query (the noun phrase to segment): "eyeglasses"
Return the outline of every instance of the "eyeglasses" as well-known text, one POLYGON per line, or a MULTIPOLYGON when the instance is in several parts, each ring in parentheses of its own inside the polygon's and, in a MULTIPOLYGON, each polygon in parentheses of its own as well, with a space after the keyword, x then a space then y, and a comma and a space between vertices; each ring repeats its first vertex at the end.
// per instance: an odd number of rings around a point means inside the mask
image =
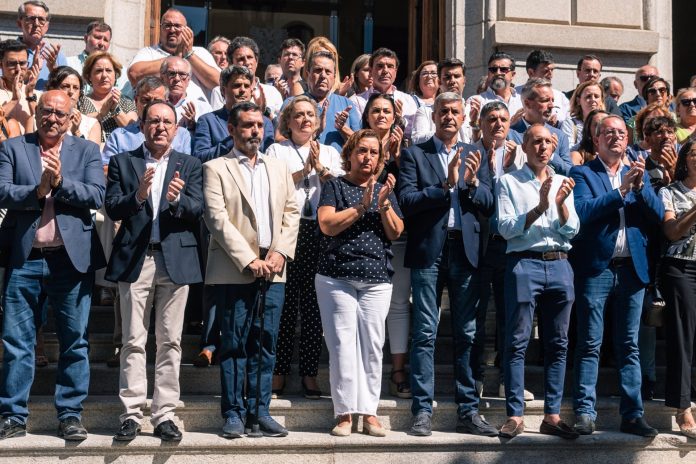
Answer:
POLYGON ((611 129, 603 131, 602 132, 606 137, 611 138, 615 137, 620 140, 625 139, 627 136, 627 131, 622 130, 618 130, 611 129))
POLYGON ((297 59, 301 57, 301 55, 297 53, 291 52, 283 52, 282 55, 282 57, 287 58, 294 59, 292 60, 297 59))
POLYGON ((511 67, 491 66, 489 68, 488 66, 488 71, 493 74, 501 73, 505 74, 511 71, 511 67))
POLYGON ((190 74, 186 72, 172 71, 168 71, 164 74, 166 75, 168 79, 173 79, 177 77, 181 80, 185 80, 189 78, 190 74))
POLYGON ((655 75, 642 75, 637 78, 642 82, 646 82, 652 78, 657 76, 655 75))
POLYGON ((4 63, 5 66, 10 68, 14 68, 18 66, 22 68, 27 67, 28 63, 28 61, 24 60, 26 61, 8 61, 4 63))
POLYGON ((41 108, 40 106, 39 110, 41 114, 41 119, 48 119, 51 115, 55 115, 56 120, 60 121, 64 121, 69 115, 69 113, 63 112, 58 110, 47 108, 41 108))
POLYGON ((41 26, 43 26, 49 22, 49 21, 48 17, 40 16, 22 16, 22 21, 28 24, 38 23, 41 26))
POLYGON ((435 77, 437 76, 437 72, 435 71, 422 71, 420 74, 421 77, 435 77))
POLYGON ((157 119, 146 119, 145 122, 146 123, 153 126, 157 127, 161 124, 167 129, 171 128, 175 123, 171 121, 167 120, 157 119))
POLYGON ((696 106, 696 98, 692 98, 690 99, 686 98, 682 98, 681 100, 680 98, 680 104, 683 106, 687 107, 692 105, 696 106))
POLYGON ((186 26, 182 24, 172 23, 167 22, 165 23, 161 23, 161 27, 165 29, 166 30, 181 30, 186 26))
POLYGON ((647 92, 649 95, 657 95, 658 93, 662 95, 666 95, 667 93, 667 89, 666 87, 662 87, 656 88, 653 87, 648 89, 647 92))

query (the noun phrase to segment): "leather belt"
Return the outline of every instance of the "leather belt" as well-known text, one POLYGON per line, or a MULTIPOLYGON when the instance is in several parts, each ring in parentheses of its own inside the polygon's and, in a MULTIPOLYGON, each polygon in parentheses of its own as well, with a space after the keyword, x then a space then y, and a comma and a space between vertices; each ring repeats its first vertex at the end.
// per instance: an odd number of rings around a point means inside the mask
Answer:
POLYGON ((561 251, 548 251, 544 252, 526 251, 521 252, 515 252, 511 253, 512 256, 523 259, 536 259, 546 261, 551 261, 563 259, 567 259, 568 255, 567 252, 561 251))
POLYGON ((615 257, 617 258, 612 258, 609 263, 610 267, 616 267, 627 266, 632 265, 632 258, 630 257, 615 257))
POLYGON ((154 251, 162 251, 162 248, 161 243, 148 243, 147 250, 150 254, 151 253, 154 251))
POLYGON ((447 239, 450 240, 462 240, 462 234, 461 230, 453 229, 451 229, 447 231, 447 239))
POLYGON ((48 256, 65 251, 65 247, 62 245, 59 246, 51 247, 32 248, 30 253, 27 259, 32 260, 42 259, 48 256))

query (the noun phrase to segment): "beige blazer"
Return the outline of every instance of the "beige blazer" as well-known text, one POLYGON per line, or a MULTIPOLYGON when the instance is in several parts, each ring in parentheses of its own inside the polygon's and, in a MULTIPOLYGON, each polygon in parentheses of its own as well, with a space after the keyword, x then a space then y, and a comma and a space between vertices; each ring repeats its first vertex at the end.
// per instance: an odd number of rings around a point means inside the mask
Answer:
MULTIPOLYGON (((256 219, 250 190, 246 183, 238 158, 231 153, 203 164, 203 189, 205 204, 204 220, 211 235, 209 246, 205 280, 205 284, 244 284, 254 282, 255 278, 249 271, 244 271, 245 267, 259 256, 256 219)), ((270 186, 271 221, 272 239, 270 251, 277 251, 285 255, 288 260, 293 260, 299 227, 300 213, 295 198, 295 186, 286 164, 280 160, 264 156, 264 165, 267 171, 270 186)), ((285 282, 287 265, 281 273, 273 276, 272 282, 285 282)))

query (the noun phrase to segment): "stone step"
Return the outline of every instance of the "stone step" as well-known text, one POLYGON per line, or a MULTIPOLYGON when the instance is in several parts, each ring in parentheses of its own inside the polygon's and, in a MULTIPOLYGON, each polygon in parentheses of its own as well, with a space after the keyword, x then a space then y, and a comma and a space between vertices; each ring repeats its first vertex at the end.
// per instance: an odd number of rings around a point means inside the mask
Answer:
MULTIPOLYGON (((271 401, 271 415, 291 431, 309 431, 328 432, 334 425, 333 405, 329 396, 316 400, 310 400, 300 397, 290 396, 271 401)), ((188 432, 218 432, 224 422, 221 416, 219 395, 187 395, 182 397, 176 410, 177 421, 180 428, 188 432)), ((117 396, 93 395, 85 401, 82 416, 85 427, 94 433, 113 433, 119 427, 119 415, 124 411, 117 396)), ((377 414, 385 428, 397 432, 407 432, 411 424, 411 401, 383 397, 379 403, 377 414)), ((30 415, 27 425, 30 433, 53 433, 57 426, 53 398, 49 396, 33 396, 29 403, 30 415)), ((457 405, 448 398, 436 396, 433 408, 433 430, 444 432, 454 431, 457 420, 457 405)), ((654 427, 663 432, 677 431, 673 408, 667 408, 662 401, 645 402, 645 418, 654 427)), ((600 397, 597 402, 597 430, 616 431, 620 426, 619 399, 600 397)), ((479 411, 493 426, 500 427, 506 420, 505 400, 498 398, 484 397, 480 401, 479 411)), ((543 401, 535 400, 525 404, 525 428, 530 431, 538 431, 543 417, 543 401)), ((561 416, 571 423, 574 419, 571 402, 565 399, 561 408, 561 416)), ((154 429, 147 419, 150 413, 150 399, 143 412, 146 418, 142 425, 145 432, 150 432, 154 429)), ((362 427, 359 420, 357 427, 362 427)))
POLYGON ((317 464, 345 464, 359 462, 375 464, 408 464, 419 463, 440 464, 463 463, 486 464, 525 463, 545 464, 572 463, 594 463, 668 464, 693 462, 692 454, 696 449, 694 442, 673 433, 662 434, 652 440, 609 431, 596 433, 571 442, 533 432, 527 432, 511 440, 506 440, 435 431, 431 437, 412 437, 402 432, 392 432, 382 439, 355 433, 349 437, 333 437, 325 432, 292 432, 286 438, 246 438, 227 440, 218 435, 216 429, 208 432, 187 432, 180 443, 164 443, 148 434, 143 434, 130 443, 113 442, 111 434, 91 433, 86 441, 74 444, 68 443, 52 435, 30 435, 0 442, 0 461, 15 464, 34 464, 38 462, 49 464, 86 464, 99 463, 122 464, 149 464, 156 463, 177 464, 234 462, 240 464, 286 464, 290 463, 317 464))
MULTIPOLYGON (((189 364, 182 364, 180 371, 180 386, 182 394, 191 395, 220 395, 220 382, 219 367, 215 365, 207 368, 197 368, 189 364)), ((91 367, 90 386, 90 395, 118 395, 119 368, 111 368, 102 363, 93 363, 91 367)), ((49 366, 37 369, 31 391, 33 395, 51 395, 55 392, 56 364, 52 362, 49 366)), ((435 374, 435 394, 453 395, 454 391, 453 367, 448 365, 438 365, 435 374)), ((601 379, 597 386, 597 391, 600 396, 609 396, 616 395, 618 391, 618 375, 616 369, 608 368, 600 368, 599 378, 601 379)), ((526 366, 525 387, 541 399, 544 391, 543 376, 543 368, 536 366, 526 366)), ((497 368, 487 367, 484 376, 484 395, 498 396, 500 372, 497 368)), ((302 391, 300 379, 298 375, 291 375, 286 378, 285 395, 300 395, 302 391)), ((327 394, 330 390, 328 365, 322 364, 319 369, 317 381, 321 390, 327 394)), ((389 390, 389 374, 392 367, 387 363, 383 366, 382 395, 387 397, 389 390)), ((658 367, 657 372, 658 382, 655 390, 657 398, 662 398, 664 390, 664 368, 658 367)), ((572 371, 568 371, 565 382, 565 393, 568 398, 571 394, 573 382, 572 371)), ((148 386, 151 395, 154 379, 154 366, 150 363, 147 367, 148 386)))

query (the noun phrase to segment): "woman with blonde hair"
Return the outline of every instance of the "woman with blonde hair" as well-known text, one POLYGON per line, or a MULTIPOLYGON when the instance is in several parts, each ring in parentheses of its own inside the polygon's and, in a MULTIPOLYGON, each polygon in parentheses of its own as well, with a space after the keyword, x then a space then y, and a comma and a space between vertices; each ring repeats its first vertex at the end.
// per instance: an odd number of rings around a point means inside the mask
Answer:
POLYGON ((561 130, 568 136, 569 144, 571 147, 580 142, 583 134, 584 121, 591 111, 599 109, 604 111, 605 107, 604 101, 605 97, 603 88, 599 82, 592 80, 580 84, 573 93, 570 100, 570 117, 564 120, 561 126, 561 130))
POLYGON ((678 123, 676 134, 677 142, 681 144, 685 143, 693 134, 696 129, 696 88, 691 87, 678 90, 675 98, 678 123))

